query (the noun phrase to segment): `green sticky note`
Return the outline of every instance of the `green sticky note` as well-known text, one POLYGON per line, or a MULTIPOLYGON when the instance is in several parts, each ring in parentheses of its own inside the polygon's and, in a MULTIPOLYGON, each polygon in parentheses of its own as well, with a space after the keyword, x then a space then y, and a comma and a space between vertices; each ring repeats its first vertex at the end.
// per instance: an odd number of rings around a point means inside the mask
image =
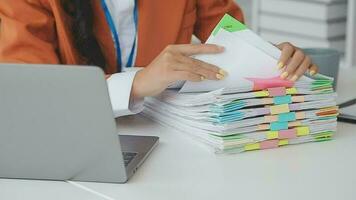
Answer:
POLYGON ((231 16, 227 14, 224 15, 224 16, 217 25, 214 29, 212 34, 215 36, 221 28, 229 32, 234 32, 247 29, 247 27, 242 23, 237 20, 231 16))

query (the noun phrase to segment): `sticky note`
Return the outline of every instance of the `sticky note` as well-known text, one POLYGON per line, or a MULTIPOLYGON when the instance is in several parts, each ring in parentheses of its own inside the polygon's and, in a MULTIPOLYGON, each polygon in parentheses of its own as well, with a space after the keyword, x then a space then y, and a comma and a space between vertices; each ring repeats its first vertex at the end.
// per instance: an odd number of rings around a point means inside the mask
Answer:
POLYGON ((290 144, 288 143, 290 142, 286 139, 282 139, 284 140, 279 140, 279 141, 278 145, 281 146, 290 144))
POLYGON ((258 91, 254 93, 256 96, 257 97, 265 97, 269 96, 269 95, 268 91, 258 91))
POLYGON ((286 91, 287 94, 297 94, 297 92, 298 92, 296 88, 292 87, 293 88, 287 88, 286 91))
POLYGON ((296 119, 296 113, 294 112, 290 112, 286 113, 282 113, 278 115, 278 121, 280 122, 284 122, 295 121, 296 119))
POLYGON ((262 149, 266 149, 277 148, 279 145, 279 140, 266 140, 268 141, 264 141, 260 143, 260 148, 262 149))
POLYGON ((280 105, 271 106, 270 109, 270 113, 274 115, 275 114, 286 113, 290 112, 289 107, 289 105, 287 104, 282 104, 280 105))
POLYGON ((274 115, 266 115, 268 116, 264 116, 264 122, 267 123, 278 121, 278 116, 274 115))
POLYGON ((270 125, 270 130, 273 131, 283 130, 288 129, 288 122, 272 122, 270 125))
POLYGON ((262 124, 258 125, 258 128, 256 129, 261 130, 265 130, 270 129, 270 126, 267 124, 262 124))
POLYGON ((266 135, 267 139, 276 139, 280 136, 278 136, 278 131, 268 131, 266 135))
POLYGON ((293 102, 305 102, 305 97, 303 96, 293 96, 292 99, 293 102))
MULTIPOLYGON (((294 83, 294 82, 287 80, 280 79, 280 77, 278 76, 274 78, 267 78, 269 79, 261 78, 248 78, 246 79, 254 83, 254 85, 253 89, 256 90, 263 90, 268 88, 281 87, 293 87, 294 83)), ((260 43, 259 46, 261 45, 260 43)), ((277 57, 279 57, 278 55, 277 57)))
POLYGON ((302 126, 302 125, 301 121, 291 121, 293 122, 289 122, 289 127, 297 127, 302 126))
POLYGON ((274 97, 273 101, 275 105, 286 104, 292 103, 292 100, 291 95, 287 95, 285 96, 278 96, 274 97))
POLYGON ((286 95, 286 89, 283 87, 276 87, 274 88, 268 88, 269 96, 275 97, 278 96, 282 96, 286 95))
POLYGON ((264 98, 262 99, 263 103, 263 104, 267 105, 271 104, 274 104, 274 99, 272 98, 264 98))
POLYGON ((297 133, 296 129, 288 129, 286 130, 280 130, 278 134, 278 138, 281 139, 292 139, 297 137, 297 133))
POLYGON ((306 116, 305 112, 297 112, 296 115, 296 119, 305 119, 306 117, 306 116))
POLYGON ((304 136, 309 134, 310 132, 309 127, 299 127, 295 128, 297 129, 297 135, 300 136, 304 136))
POLYGON ((260 149, 260 144, 259 143, 255 143, 253 144, 249 144, 245 145, 245 148, 244 146, 245 151, 257 150, 260 149))

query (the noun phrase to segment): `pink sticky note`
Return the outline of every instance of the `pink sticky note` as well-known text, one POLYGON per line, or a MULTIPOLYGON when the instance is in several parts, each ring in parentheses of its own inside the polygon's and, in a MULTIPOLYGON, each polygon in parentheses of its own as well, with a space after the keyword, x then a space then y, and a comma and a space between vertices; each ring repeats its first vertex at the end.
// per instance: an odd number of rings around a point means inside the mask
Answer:
POLYGON ((254 90, 262 90, 270 88, 283 87, 293 87, 294 83, 292 81, 284 80, 279 77, 276 77, 272 78, 265 79, 261 78, 247 78, 248 80, 253 82, 254 86, 254 90))
POLYGON ((279 140, 265 140, 267 141, 260 142, 260 148, 262 149, 266 149, 277 148, 278 146, 279 140))
POLYGON ((269 96, 275 97, 278 96, 282 96, 286 95, 286 91, 285 87, 275 87, 273 88, 268 88, 269 96))
POLYGON ((280 140, 281 139, 292 139, 297 137, 297 133, 296 129, 289 129, 287 130, 280 130, 278 134, 280 140))

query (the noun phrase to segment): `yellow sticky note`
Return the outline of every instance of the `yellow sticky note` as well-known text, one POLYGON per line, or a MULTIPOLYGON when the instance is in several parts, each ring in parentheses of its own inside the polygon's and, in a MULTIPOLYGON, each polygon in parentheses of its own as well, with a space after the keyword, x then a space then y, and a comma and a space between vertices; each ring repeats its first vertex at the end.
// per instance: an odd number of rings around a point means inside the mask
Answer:
POLYGON ((260 149, 260 144, 258 143, 253 143, 255 144, 251 144, 245 145, 244 150, 245 148, 245 151, 257 150, 260 149))
POLYGON ((279 146, 288 145, 289 143, 287 139, 282 139, 284 140, 279 140, 278 146, 279 144, 279 146))
POLYGON ((304 136, 309 134, 310 132, 309 127, 298 127, 296 128, 297 130, 297 136, 304 136))
POLYGON ((292 87, 294 88, 287 88, 286 91, 287 94, 297 94, 297 92, 298 92, 296 88, 292 87))
POLYGON ((282 105, 278 105, 272 106, 270 107, 270 111, 272 115, 284 113, 290 112, 289 107, 289 105, 287 104, 280 104, 282 105))
POLYGON ((256 92, 255 93, 256 97, 265 97, 269 96, 269 95, 268 91, 258 91, 256 92))
POLYGON ((267 139, 277 139, 279 137, 278 132, 279 131, 268 131, 267 134, 267 139))

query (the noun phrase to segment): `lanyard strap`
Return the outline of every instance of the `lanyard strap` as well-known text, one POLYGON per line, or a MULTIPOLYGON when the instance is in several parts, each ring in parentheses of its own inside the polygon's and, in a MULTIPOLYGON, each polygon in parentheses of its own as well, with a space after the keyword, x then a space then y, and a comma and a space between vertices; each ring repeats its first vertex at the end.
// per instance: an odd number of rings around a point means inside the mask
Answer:
MULTIPOLYGON (((101 0, 101 3, 105 13, 105 16, 112 34, 113 39, 114 41, 114 45, 116 50, 117 64, 117 68, 122 67, 123 63, 121 55, 121 51, 120 44, 119 35, 116 29, 116 27, 114 21, 112 17, 105 1, 106 0, 101 0)), ((127 67, 132 67, 134 63, 134 58, 135 50, 136 46, 138 17, 137 4, 137 0, 135 0, 134 9, 134 15, 135 31, 135 35, 133 43, 128 59, 126 66, 127 67)))

